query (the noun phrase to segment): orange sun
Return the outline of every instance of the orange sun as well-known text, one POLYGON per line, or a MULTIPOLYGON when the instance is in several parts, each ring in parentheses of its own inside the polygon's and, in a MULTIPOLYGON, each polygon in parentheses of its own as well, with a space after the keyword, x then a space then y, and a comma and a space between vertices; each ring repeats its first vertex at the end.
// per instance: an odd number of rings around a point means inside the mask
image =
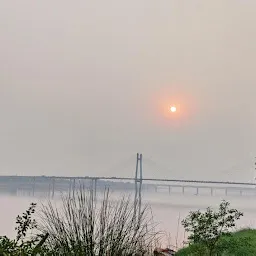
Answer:
POLYGON ((171 106, 170 109, 171 112, 174 113, 178 110, 177 109, 175 106, 171 106))

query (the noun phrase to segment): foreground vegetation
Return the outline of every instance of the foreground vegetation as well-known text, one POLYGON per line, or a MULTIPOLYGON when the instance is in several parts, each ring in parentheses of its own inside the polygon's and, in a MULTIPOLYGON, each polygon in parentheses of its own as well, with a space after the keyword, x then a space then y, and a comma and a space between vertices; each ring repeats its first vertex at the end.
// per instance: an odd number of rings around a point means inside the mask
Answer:
MULTIPOLYGON (((63 197, 61 207, 57 207, 50 201, 40 209, 38 222, 33 218, 36 208, 36 204, 32 203, 26 212, 16 218, 16 228, 17 234, 14 240, 4 236, 0 236, 0 256, 34 256, 38 255, 47 256, 73 256, 140 256, 153 255, 153 250, 156 244, 158 244, 159 234, 155 231, 155 227, 147 208, 143 208, 138 215, 136 212, 138 206, 137 202, 130 202, 129 198, 113 202, 110 200, 108 191, 105 192, 102 202, 97 204, 93 191, 87 191, 81 187, 78 193, 72 197, 68 196, 63 197)), ((191 212, 182 222, 186 232, 188 232, 188 240, 187 245, 174 255, 181 256, 245 256, 256 255, 256 230, 246 229, 235 232, 236 221, 240 219, 244 214, 235 209, 231 209, 228 202, 222 201, 217 211, 207 207, 206 211, 197 211, 191 212)), ((165 255, 154 251, 155 255, 165 255)))
MULTIPOLYGON (((222 236, 219 241, 218 246, 218 250, 211 255, 224 256, 256 256, 256 230, 250 229, 244 229, 232 233, 230 236, 222 236)), ((192 244, 178 251, 175 255, 180 256, 205 256, 209 255, 204 245, 200 244, 192 244)))
POLYGON ((234 233, 235 223, 244 214, 235 209, 230 209, 230 204, 223 200, 219 207, 218 211, 215 211, 209 207, 205 212, 200 211, 190 212, 186 219, 182 221, 182 223, 186 231, 189 232, 188 241, 188 246, 177 252, 176 255, 181 256, 227 256, 256 255, 256 230, 245 229, 235 232, 234 233))
POLYGON ((16 256, 27 255, 66 256, 80 256, 120 256, 145 255, 152 254, 154 244, 157 240, 157 232, 154 231, 154 225, 146 207, 141 210, 139 214, 135 213, 134 209, 138 208, 137 202, 130 203, 129 198, 124 198, 115 202, 110 202, 108 190, 105 194, 102 203, 96 204, 96 199, 93 192, 81 188, 77 194, 73 197, 67 196, 63 197, 61 207, 57 207, 51 202, 41 207, 39 214, 39 222, 32 218, 35 211, 36 204, 31 204, 30 208, 21 216, 17 216, 16 223, 17 237, 13 240, 5 237, 0 237, 0 255, 9 255, 16 256))
POLYGON ((124 198, 116 202, 110 202, 108 192, 106 192, 102 202, 100 208, 96 208, 96 201, 92 191, 88 194, 82 188, 75 198, 65 197, 62 201, 62 209, 57 209, 50 201, 48 205, 43 207, 40 215, 42 222, 40 229, 41 232, 50 234, 46 242, 46 246, 57 255, 110 255, 116 256, 129 255, 144 255, 150 252, 154 242, 157 238, 157 234, 154 230, 154 225, 149 216, 146 208, 142 209, 139 214, 135 214, 134 209, 138 208, 137 202, 131 204, 129 198, 124 198))

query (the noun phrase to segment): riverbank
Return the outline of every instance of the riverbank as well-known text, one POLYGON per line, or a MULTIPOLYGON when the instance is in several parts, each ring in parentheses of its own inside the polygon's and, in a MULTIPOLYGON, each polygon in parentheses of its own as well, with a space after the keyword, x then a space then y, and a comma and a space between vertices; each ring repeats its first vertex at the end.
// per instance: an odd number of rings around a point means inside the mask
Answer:
MULTIPOLYGON (((232 233, 230 236, 223 236, 220 240, 220 250, 224 250, 218 255, 225 256, 252 256, 256 255, 256 229, 244 229, 232 233)), ((208 255, 205 248, 199 244, 198 246, 194 244, 183 248, 178 251, 175 255, 178 256, 203 256, 208 255)))

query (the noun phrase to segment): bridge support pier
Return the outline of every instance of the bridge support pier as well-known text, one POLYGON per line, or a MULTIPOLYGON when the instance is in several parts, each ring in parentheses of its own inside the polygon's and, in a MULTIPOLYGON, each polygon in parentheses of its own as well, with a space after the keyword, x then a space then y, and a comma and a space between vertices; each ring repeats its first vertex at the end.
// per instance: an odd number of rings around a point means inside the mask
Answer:
POLYGON ((72 186, 73 199, 75 196, 76 182, 76 181, 77 180, 73 179, 73 188, 72 186))
POLYGON ((49 181, 48 194, 49 199, 51 195, 51 183, 49 181))
POLYGON ((52 198, 54 198, 55 192, 55 178, 53 178, 52 181, 52 198))
POLYGON ((92 181, 92 188, 94 196, 95 200, 96 199, 97 191, 97 180, 95 177, 92 181))
POLYGON ((69 182, 69 186, 68 190, 69 198, 71 196, 72 184, 72 179, 70 179, 69 182))
POLYGON ((36 178, 34 176, 33 180, 32 191, 33 198, 35 195, 35 185, 36 181, 35 183, 36 178))

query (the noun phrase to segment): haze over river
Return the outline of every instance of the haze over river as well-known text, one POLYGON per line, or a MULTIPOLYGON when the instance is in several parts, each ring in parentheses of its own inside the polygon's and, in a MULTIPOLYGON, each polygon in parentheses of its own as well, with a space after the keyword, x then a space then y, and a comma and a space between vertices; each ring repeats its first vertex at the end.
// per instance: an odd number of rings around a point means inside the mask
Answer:
MULTIPOLYGON (((166 232, 166 237, 162 239, 165 246, 169 243, 176 245, 176 237, 178 237, 177 242, 178 246, 181 246, 185 236, 181 224, 178 225, 179 219, 180 221, 192 210, 203 209, 208 206, 217 207, 223 198, 219 196, 187 195, 170 195, 167 193, 155 193, 145 192, 143 195, 143 203, 150 205, 154 219, 154 221, 158 223, 157 229, 166 232)), ((39 204, 46 203, 47 199, 33 197, 11 196, 0 195, 0 202, 1 207, 0 218, 0 235, 5 235, 13 237, 15 236, 15 219, 18 214, 20 214, 26 210, 31 202, 35 202, 39 204)), ((238 223, 237 229, 247 227, 256 228, 256 203, 255 205, 256 197, 250 196, 232 196, 224 198, 231 203, 231 207, 238 209, 244 213, 244 215, 238 223)), ((111 198, 120 198, 120 193, 115 192, 111 193, 111 198)), ((54 200, 60 202, 57 196, 54 200)), ((98 194, 98 198, 101 198, 102 194, 98 194)), ((131 198, 133 199, 133 194, 131 198)))

